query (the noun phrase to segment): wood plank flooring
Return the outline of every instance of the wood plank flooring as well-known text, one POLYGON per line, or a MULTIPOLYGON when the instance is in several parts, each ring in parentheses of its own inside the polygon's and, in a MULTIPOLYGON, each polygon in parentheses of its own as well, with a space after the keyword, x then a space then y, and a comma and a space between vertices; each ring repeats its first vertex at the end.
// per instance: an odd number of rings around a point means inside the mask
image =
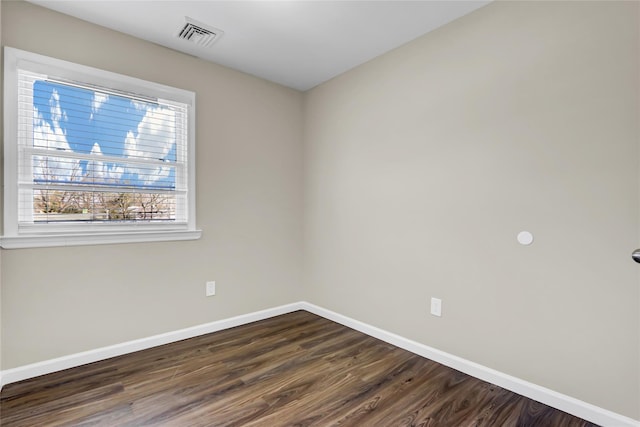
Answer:
POLYGON ((594 426, 585 421, 472 377, 304 311, 299 311, 247 325, 102 361, 5 386, 0 395, 0 425, 7 426, 336 426, 594 426))

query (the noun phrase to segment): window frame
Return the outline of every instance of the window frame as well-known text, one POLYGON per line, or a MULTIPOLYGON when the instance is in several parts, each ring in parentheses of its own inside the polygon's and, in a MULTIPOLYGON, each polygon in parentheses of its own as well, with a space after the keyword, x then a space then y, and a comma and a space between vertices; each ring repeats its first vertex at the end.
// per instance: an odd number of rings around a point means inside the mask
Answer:
POLYGON ((5 46, 4 53, 4 177, 3 235, 0 239, 0 246, 7 249, 21 248, 145 242, 185 240, 200 239, 202 231, 196 228, 195 135, 195 96, 194 92, 99 69, 5 46), (19 159, 18 68, 64 80, 80 82, 125 93, 187 104, 187 173, 186 222, 176 223, 156 223, 120 222, 116 224, 84 224, 76 223, 54 224, 27 224, 19 227, 18 201, 19 159))

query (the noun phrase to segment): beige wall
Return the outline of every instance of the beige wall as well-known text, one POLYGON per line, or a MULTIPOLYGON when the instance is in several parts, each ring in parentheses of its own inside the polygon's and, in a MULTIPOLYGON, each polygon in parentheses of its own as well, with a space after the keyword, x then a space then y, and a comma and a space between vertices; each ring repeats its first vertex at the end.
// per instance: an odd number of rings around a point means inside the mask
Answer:
POLYGON ((301 117, 302 95, 295 91, 23 2, 2 2, 2 43, 6 45, 194 91, 197 95, 197 221, 204 234, 199 241, 2 251, 2 370, 73 353, 208 322, 300 300, 302 227, 302 174, 301 117), (206 280, 217 280, 217 296, 210 298, 204 297, 206 280))
POLYGON ((640 321, 638 269, 628 258, 639 242, 638 151, 639 129, 638 2, 497 2, 302 95, 298 92, 22 2, 2 2, 2 44, 197 91, 198 223, 205 233, 200 241, 0 251, 2 370, 304 299, 437 348, 640 420, 640 321), (525 228, 537 238, 531 247, 518 246, 514 236, 525 228), (428 315, 430 296, 443 298, 443 318, 428 315), (204 298, 204 280, 218 282, 218 296, 204 298))
POLYGON ((639 268, 629 257, 638 244, 639 41, 638 2, 496 2, 308 92, 305 99, 305 293, 311 302, 464 358, 640 420, 639 362, 639 268), (522 230, 531 230, 536 240, 531 247, 518 246, 515 235, 522 230), (444 299, 441 319, 428 314, 430 296, 444 299))

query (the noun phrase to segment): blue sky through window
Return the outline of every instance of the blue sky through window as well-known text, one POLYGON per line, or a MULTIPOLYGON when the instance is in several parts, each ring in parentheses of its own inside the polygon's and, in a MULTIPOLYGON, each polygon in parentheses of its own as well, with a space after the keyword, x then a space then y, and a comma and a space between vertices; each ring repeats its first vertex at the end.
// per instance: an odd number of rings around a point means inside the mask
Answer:
POLYGON ((34 123, 34 147, 58 150, 92 156, 92 160, 57 157, 53 154, 46 156, 47 168, 39 167, 37 158, 33 180, 82 185, 86 184, 116 186, 132 186, 142 190, 165 189, 176 189, 176 171, 173 165, 176 161, 176 114, 170 107, 127 97, 39 79, 33 87, 34 123))

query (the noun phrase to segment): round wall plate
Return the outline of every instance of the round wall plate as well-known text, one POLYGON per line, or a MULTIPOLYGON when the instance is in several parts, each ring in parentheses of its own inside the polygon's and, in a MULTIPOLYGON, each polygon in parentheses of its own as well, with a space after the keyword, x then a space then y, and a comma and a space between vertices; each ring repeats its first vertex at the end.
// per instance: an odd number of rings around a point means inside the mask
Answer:
POLYGON ((520 231, 522 232, 518 233, 517 238, 518 242, 523 245, 529 245, 533 243, 533 234, 527 231, 520 231))

